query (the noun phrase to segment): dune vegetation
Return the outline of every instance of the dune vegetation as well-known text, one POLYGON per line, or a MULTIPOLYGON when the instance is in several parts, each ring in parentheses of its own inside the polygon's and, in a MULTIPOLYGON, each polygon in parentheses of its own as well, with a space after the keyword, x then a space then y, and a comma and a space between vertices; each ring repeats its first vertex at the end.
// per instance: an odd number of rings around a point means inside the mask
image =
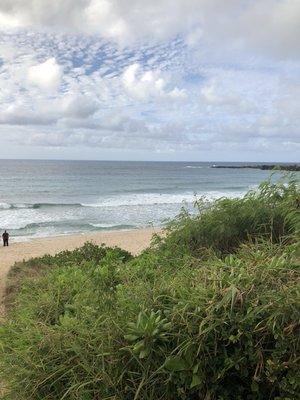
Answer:
POLYGON ((210 204, 202 198, 195 203, 197 212, 191 214, 184 209, 176 219, 168 224, 164 235, 153 237, 152 245, 136 258, 123 250, 88 243, 78 250, 44 257, 15 265, 11 272, 7 301, 8 319, 0 329, 0 380, 7 384, 6 399, 47 400, 61 399, 76 400, 173 400, 177 399, 222 400, 257 400, 261 399, 292 400, 299 398, 300 388, 300 305, 299 260, 300 194, 296 181, 291 177, 276 183, 266 182, 240 199, 220 199, 210 204))

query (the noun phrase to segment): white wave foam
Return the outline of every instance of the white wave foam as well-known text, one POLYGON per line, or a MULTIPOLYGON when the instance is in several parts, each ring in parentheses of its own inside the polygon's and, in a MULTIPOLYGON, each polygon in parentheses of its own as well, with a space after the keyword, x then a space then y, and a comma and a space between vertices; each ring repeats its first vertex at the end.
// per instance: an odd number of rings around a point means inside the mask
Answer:
POLYGON ((22 209, 33 208, 33 206, 29 204, 13 204, 12 203, 11 208, 22 209))
POLYGON ((12 203, 0 202, 0 210, 17 209, 22 209, 33 208, 33 205, 22 203, 12 203))
POLYGON ((193 166, 187 165, 189 166, 185 166, 184 168, 195 169, 202 169, 206 167, 202 166, 193 166))
POLYGON ((247 190, 243 191, 228 191, 224 192, 218 191, 211 191, 202 193, 198 193, 200 194, 196 196, 199 198, 201 196, 203 196, 208 200, 210 201, 215 200, 222 198, 240 198, 244 196, 246 194, 247 190))
POLYGON ((121 195, 117 197, 104 198, 97 203, 86 204, 82 204, 82 206, 89 207, 112 207, 135 206, 160 205, 189 203, 190 204, 194 202, 198 198, 201 196, 205 196, 209 200, 214 200, 223 197, 240 197, 246 192, 230 192, 210 191, 195 194, 190 192, 179 194, 161 194, 153 193, 141 194, 121 195))
POLYGON ((135 226, 136 225, 121 224, 117 224, 99 223, 90 223, 89 225, 96 228, 108 229, 110 228, 119 229, 123 229, 125 230, 130 228, 134 228, 135 226))
POLYGON ((7 203, 1 202, 0 203, 0 209, 4 209, 4 210, 12 208, 11 207, 11 205, 7 203))
POLYGON ((90 223, 90 225, 96 228, 113 228, 119 225, 114 224, 102 223, 90 223))
POLYGON ((160 204, 179 204, 183 202, 183 201, 192 202, 195 200, 194 194, 189 193, 183 194, 166 194, 148 193, 146 194, 140 194, 122 195, 117 197, 105 198, 98 203, 86 204, 82 204, 83 206, 92 207, 110 207, 133 206, 153 205, 160 204))
POLYGON ((33 224, 52 223, 66 219, 66 216, 62 214, 60 215, 53 215, 41 213, 38 210, 26 208, 22 209, 18 208, 19 209, 10 209, 3 210, 0 214, 0 228, 5 229, 16 230, 23 229, 33 224))

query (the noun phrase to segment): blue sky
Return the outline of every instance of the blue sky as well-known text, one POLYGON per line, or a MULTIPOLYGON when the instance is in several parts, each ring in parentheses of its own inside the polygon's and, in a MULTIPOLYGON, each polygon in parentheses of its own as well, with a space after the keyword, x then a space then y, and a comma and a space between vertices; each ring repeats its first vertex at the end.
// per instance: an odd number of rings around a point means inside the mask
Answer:
POLYGON ((30 0, 4 0, 0 5, 0 158, 102 159, 226 161, 299 161, 300 147, 300 0, 229 0, 225 2, 221 0, 67 0, 61 2, 30 0))

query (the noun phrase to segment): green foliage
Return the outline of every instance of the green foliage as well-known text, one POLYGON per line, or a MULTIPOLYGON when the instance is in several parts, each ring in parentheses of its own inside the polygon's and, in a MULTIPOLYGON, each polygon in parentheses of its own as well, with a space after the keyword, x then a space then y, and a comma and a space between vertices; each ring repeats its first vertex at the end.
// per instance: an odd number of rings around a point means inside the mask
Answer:
POLYGON ((91 242, 86 242, 83 246, 72 251, 67 250, 61 252, 54 256, 46 255, 38 259, 42 264, 63 266, 67 264, 80 264, 89 261, 97 264, 102 261, 103 258, 107 256, 108 251, 119 258, 125 262, 131 259, 132 257, 130 253, 120 248, 116 247, 109 249, 103 244, 99 247, 91 242))
POLYGON ((298 185, 295 179, 284 177, 280 182, 274 183, 270 181, 262 183, 256 191, 251 191, 241 199, 232 199, 222 198, 210 204, 204 198, 195 202, 199 212, 196 216, 183 209, 181 214, 173 221, 169 225, 167 230, 168 234, 161 242, 164 252, 168 249, 176 250, 180 253, 191 253, 196 256, 203 254, 203 249, 210 248, 220 253, 229 253, 233 251, 243 242, 250 239, 263 238, 276 242, 284 240, 299 231, 300 211, 300 197, 298 185))
POLYGON ((287 185, 266 183, 256 192, 250 193, 242 200, 221 200, 204 208, 198 216, 183 215, 171 225, 166 238, 155 237, 151 248, 134 258, 121 250, 87 244, 84 248, 35 261, 31 263, 51 266, 47 273, 29 278, 22 284, 7 321, 0 329, 0 378, 8 384, 7 399, 56 400, 60 399, 105 400, 159 399, 164 400, 292 400, 298 398, 300 390, 300 331, 300 299, 298 237, 298 218, 297 187, 293 181, 287 185))
POLYGON ((162 318, 160 310, 159 311, 147 313, 144 311, 139 313, 138 317, 136 322, 130 322, 127 329, 129 333, 124 338, 133 344, 127 347, 141 359, 148 357, 153 352, 157 352, 161 351, 159 343, 167 340, 168 332, 171 326, 171 322, 168 322, 166 318, 162 318))
MULTIPOLYGON (((54 268, 78 265, 90 263, 97 266, 100 262, 103 268, 102 273, 103 275, 105 269, 104 264, 106 265, 106 268, 114 268, 115 264, 120 262, 124 263, 132 259, 133 257, 130 253, 117 247, 111 248, 107 248, 103 243, 100 247, 91 242, 86 242, 83 246, 72 251, 63 251, 53 256, 48 255, 38 258, 34 258, 27 261, 17 263, 11 268, 6 293, 5 303, 7 308, 10 309, 15 301, 15 293, 19 291, 25 279, 29 277, 33 280, 34 279, 54 268)), ((95 270, 94 275, 95 273, 94 279, 97 279, 97 275, 101 281, 100 271, 95 270)))

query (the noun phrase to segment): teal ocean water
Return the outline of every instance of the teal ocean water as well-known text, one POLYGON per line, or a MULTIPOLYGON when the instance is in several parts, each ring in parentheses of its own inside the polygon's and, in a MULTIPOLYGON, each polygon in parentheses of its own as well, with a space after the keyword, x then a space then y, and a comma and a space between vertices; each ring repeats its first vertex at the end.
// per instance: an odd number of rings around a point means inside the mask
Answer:
POLYGON ((55 161, 1 160, 0 165, 0 230, 8 229, 14 240, 26 240, 31 238, 105 230, 137 228, 163 224, 166 220, 175 216, 184 203, 191 208, 196 196, 205 196, 209 199, 240 196, 250 189, 255 187, 270 175, 270 172, 253 169, 212 169, 212 165, 218 163, 172 162, 126 162, 104 161, 55 161))

